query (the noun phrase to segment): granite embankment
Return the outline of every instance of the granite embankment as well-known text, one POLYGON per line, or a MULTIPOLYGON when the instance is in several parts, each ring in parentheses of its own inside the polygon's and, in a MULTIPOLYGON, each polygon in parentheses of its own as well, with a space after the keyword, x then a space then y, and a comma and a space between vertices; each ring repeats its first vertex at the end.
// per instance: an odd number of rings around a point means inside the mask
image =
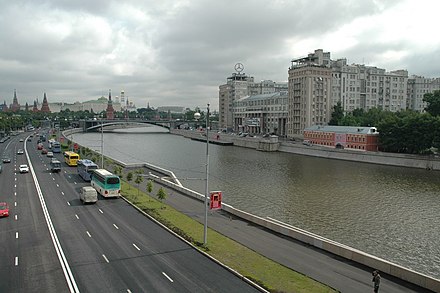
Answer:
MULTIPOLYGON (((250 137, 240 137, 227 134, 210 133, 210 140, 217 140, 217 135, 219 135, 218 140, 230 142, 235 146, 250 148, 262 151, 277 151, 310 156, 351 161, 386 165, 404 167, 415 168, 440 171, 440 157, 431 155, 427 156, 378 152, 371 152, 351 150, 343 150, 319 146, 315 145, 311 146, 304 145, 300 142, 281 142, 273 138, 266 139, 250 137)), ((170 133, 184 136, 190 138, 196 137, 200 138, 203 133, 192 131, 178 130, 172 129, 170 133)))

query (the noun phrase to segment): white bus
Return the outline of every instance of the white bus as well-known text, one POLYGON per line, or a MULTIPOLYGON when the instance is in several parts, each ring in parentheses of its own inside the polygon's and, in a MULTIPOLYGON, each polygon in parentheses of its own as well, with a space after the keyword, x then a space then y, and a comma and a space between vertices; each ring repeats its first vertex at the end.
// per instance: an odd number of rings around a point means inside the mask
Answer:
POLYGON ((121 186, 119 177, 104 169, 97 169, 93 171, 91 181, 91 186, 100 194, 104 197, 115 197, 120 196, 120 190, 121 186))

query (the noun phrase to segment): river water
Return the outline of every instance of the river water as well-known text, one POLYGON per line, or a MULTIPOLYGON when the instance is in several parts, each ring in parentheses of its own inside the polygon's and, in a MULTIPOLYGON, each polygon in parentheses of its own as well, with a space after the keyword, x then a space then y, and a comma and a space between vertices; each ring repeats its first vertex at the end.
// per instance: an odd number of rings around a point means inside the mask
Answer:
MULTIPOLYGON (((220 146, 209 144, 210 169, 209 190, 223 190, 223 201, 235 207, 263 217, 269 216, 298 227, 436 278, 440 280, 440 172, 325 159, 278 152, 270 153, 232 146, 220 146)), ((206 159, 206 144, 163 132, 163 128, 151 127, 104 134, 104 154, 127 163, 147 162, 173 171, 185 186, 204 194, 205 163, 206 159)), ((74 141, 100 151, 100 135, 96 133, 75 134, 74 141)))

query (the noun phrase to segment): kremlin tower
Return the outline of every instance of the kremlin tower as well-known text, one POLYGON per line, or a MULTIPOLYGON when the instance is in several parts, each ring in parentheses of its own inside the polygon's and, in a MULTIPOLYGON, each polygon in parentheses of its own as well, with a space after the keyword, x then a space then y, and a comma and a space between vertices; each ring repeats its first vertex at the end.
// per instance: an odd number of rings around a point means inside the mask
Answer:
POLYGON ((112 120, 114 119, 114 109, 112 104, 111 95, 111 90, 109 90, 109 97, 106 111, 106 115, 107 119, 112 120))
POLYGON ((50 113, 50 111, 47 100, 46 95, 46 93, 44 93, 44 96, 42 105, 41 112, 46 113, 50 113))
POLYGON ((19 105, 16 93, 16 91, 14 88, 14 96, 12 105, 10 107, 10 111, 15 112, 19 111, 20 109, 20 105, 19 105))

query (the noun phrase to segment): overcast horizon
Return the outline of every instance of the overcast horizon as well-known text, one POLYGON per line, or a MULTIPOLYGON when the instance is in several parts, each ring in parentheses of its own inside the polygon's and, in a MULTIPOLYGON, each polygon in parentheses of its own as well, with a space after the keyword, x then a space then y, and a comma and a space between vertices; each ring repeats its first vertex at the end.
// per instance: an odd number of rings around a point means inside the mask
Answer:
POLYGON ((42 101, 45 91, 49 102, 82 102, 108 96, 108 90, 112 89, 112 97, 119 96, 120 90, 139 107, 181 106, 206 108, 208 102, 214 110, 218 110, 218 88, 234 70, 234 65, 239 62, 245 65, 244 72, 259 81, 263 79, 286 83, 291 59, 302 57, 318 49, 331 53, 331 59, 347 58, 349 64, 356 63, 392 70, 405 69, 412 75, 439 77, 440 44, 435 23, 440 6, 440 1, 430 0, 351 0, 307 1, 303 0, 205 1, 200 0, 174 1, 133 0, 125 1, 102 0, 88 1, 54 0, 12 1, 0 0, 0 103, 11 103, 16 88, 19 103, 32 105, 35 99, 42 101))

